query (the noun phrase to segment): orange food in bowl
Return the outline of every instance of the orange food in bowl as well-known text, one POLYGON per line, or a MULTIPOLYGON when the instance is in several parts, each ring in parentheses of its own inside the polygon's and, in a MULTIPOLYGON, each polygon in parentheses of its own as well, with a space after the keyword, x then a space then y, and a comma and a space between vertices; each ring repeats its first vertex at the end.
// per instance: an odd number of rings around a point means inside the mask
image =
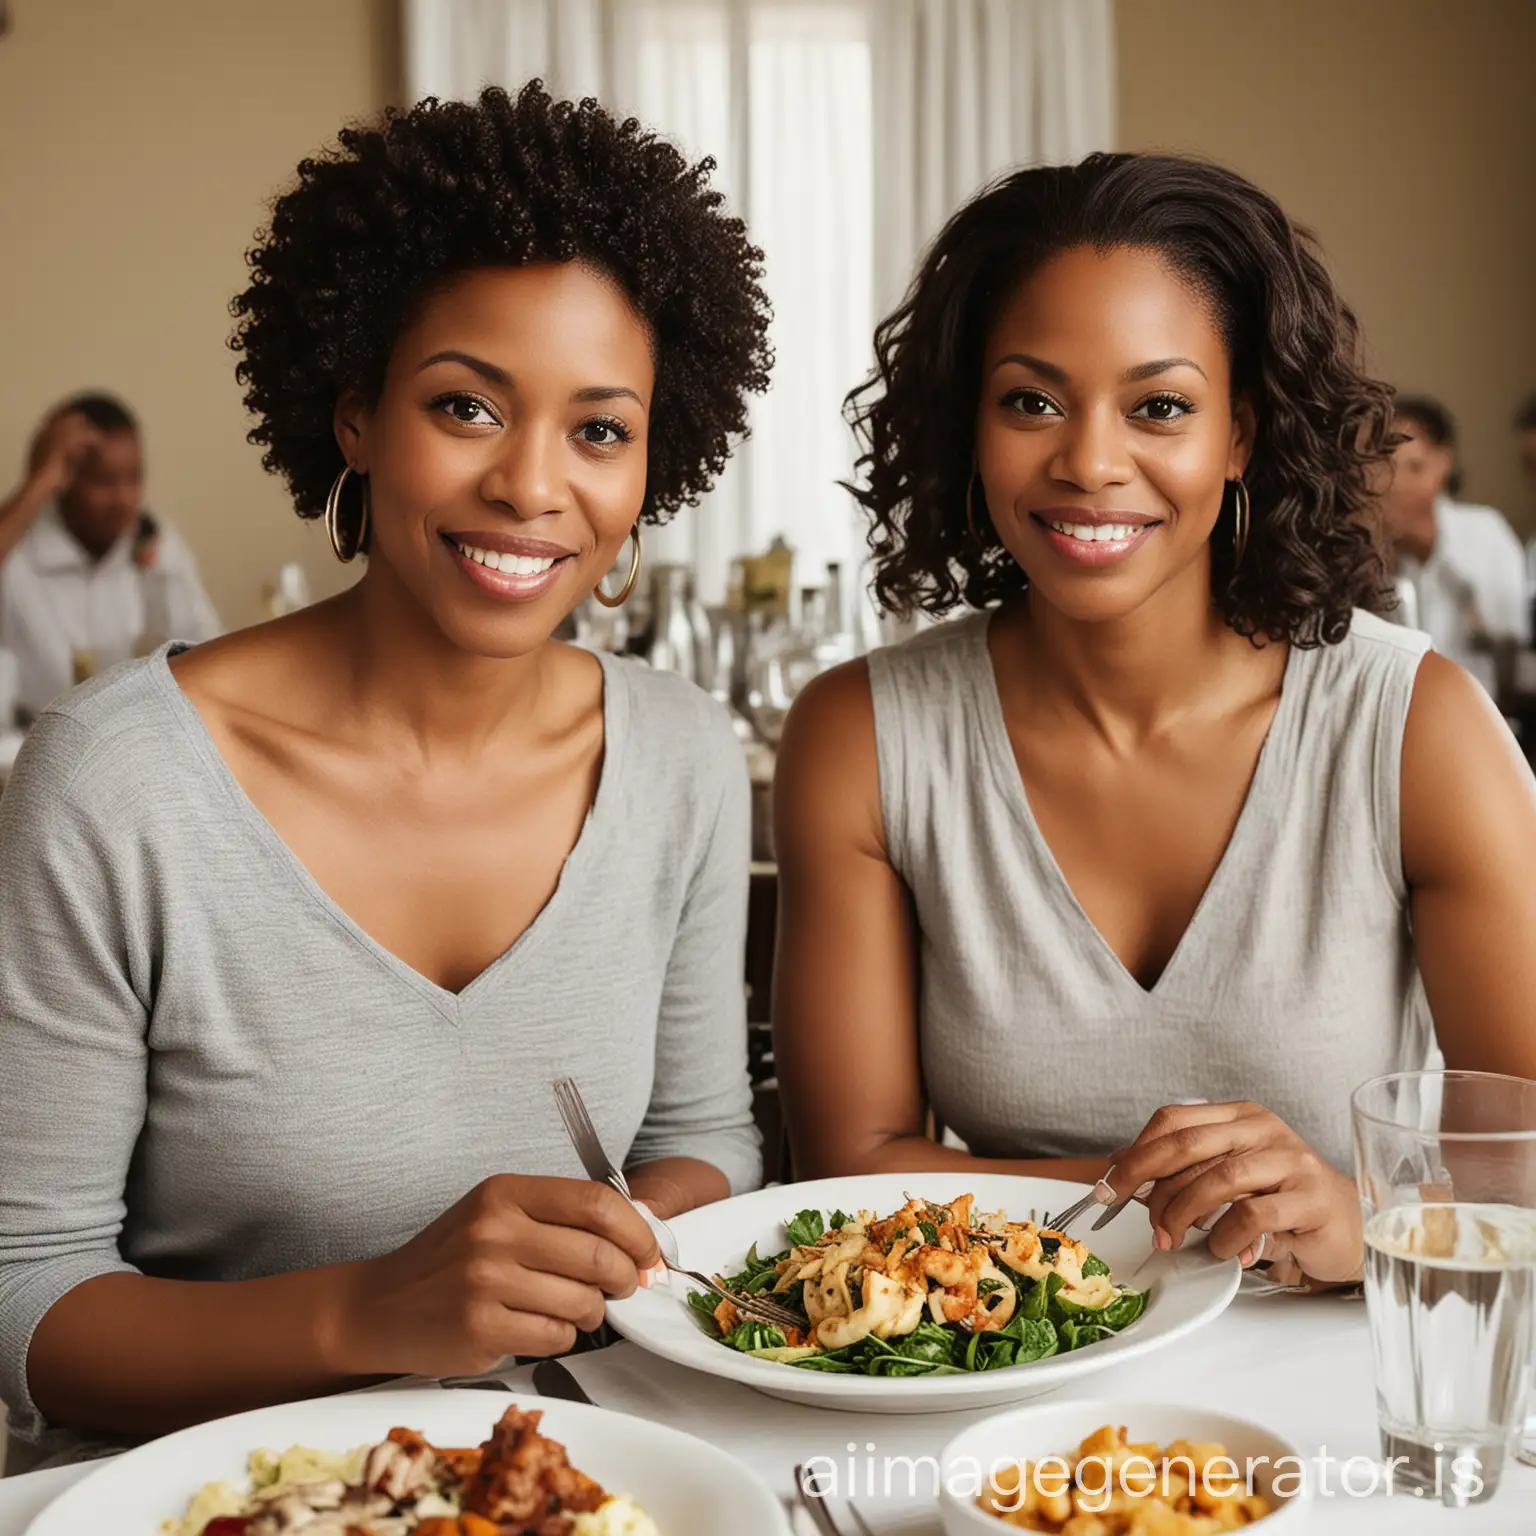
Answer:
POLYGON ((1244 1485, 1238 1469, 1221 1444, 1178 1440, 1161 1449, 1154 1443, 1130 1443, 1126 1428, 1105 1425, 1083 1440, 1075 1453, 1034 1463, 1022 1462, 997 1472, 978 1501, 980 1508, 1010 1527, 1057 1536, 1213 1536, 1249 1526, 1273 1511, 1268 1499, 1244 1485))

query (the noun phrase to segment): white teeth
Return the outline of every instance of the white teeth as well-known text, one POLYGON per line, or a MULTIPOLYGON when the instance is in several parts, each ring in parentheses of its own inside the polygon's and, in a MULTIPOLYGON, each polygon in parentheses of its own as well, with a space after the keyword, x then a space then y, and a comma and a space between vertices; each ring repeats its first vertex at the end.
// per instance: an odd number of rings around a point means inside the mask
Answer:
POLYGON ((456 546, 464 557, 493 570, 521 576, 531 576, 541 574, 553 566, 555 559, 551 557, 532 557, 485 550, 460 543, 456 546))
POLYGON ((1047 525, 1058 532, 1083 542, 1104 542, 1128 540, 1142 529, 1142 525, 1118 525, 1112 524, 1080 525, 1058 522, 1051 522, 1047 525))

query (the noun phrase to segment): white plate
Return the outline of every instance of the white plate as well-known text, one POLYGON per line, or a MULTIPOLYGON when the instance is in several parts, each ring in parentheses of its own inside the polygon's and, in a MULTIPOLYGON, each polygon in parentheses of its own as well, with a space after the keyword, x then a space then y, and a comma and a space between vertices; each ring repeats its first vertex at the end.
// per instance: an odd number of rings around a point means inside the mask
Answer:
POLYGON ((1295 1489, 1298 1474, 1307 1467, 1299 1450, 1272 1432, 1242 1419, 1184 1406, 1113 1401, 1057 1401, 997 1415, 969 1427, 948 1444, 941 1455, 940 1506, 946 1536, 1003 1536, 1012 1529, 996 1516, 983 1513, 966 1491, 971 1478, 990 1479, 993 1469, 1023 1460, 1034 1462, 1074 1454, 1081 1441, 1105 1425, 1125 1425, 1131 1442, 1165 1447, 1179 1439, 1221 1444, 1245 1481, 1247 1462, 1254 1460, 1253 1488, 1278 1506, 1253 1528, 1257 1536, 1281 1536, 1305 1529, 1307 1491, 1295 1489), (1274 1492, 1277 1472, 1287 1493, 1274 1492))
POLYGON ((88 1531, 112 1532, 114 1536, 157 1536, 164 1521, 182 1516, 191 1497, 208 1481, 229 1480, 241 1485, 249 1452, 265 1447, 281 1450, 295 1444, 342 1451, 383 1438, 392 1426, 406 1425, 444 1446, 479 1445, 510 1404, 544 1412, 541 1430, 566 1445, 571 1463, 613 1493, 628 1493, 651 1514, 662 1536, 696 1536, 705 1531, 732 1532, 734 1536, 788 1536, 787 1518, 771 1490, 750 1470, 720 1450, 679 1431, 582 1404, 475 1389, 366 1393, 267 1408, 197 1426, 149 1443, 105 1464, 68 1490, 28 1527, 27 1536, 75 1536, 88 1531))
MULTIPOLYGON (((647 1350, 688 1367, 743 1383, 772 1396, 817 1407, 884 1413, 926 1412, 969 1409, 1025 1399, 1050 1392, 1106 1367, 1162 1347, 1220 1315, 1237 1291, 1241 1272, 1237 1261, 1212 1258, 1200 1233, 1182 1251, 1153 1258, 1134 1284, 1150 1292, 1146 1312, 1134 1325, 1107 1341, 1029 1364, 975 1374, 894 1379, 817 1372, 750 1358, 705 1335, 685 1301, 690 1283, 674 1274, 669 1284, 608 1305, 608 1319, 618 1331, 647 1350)), ((765 1254, 788 1246, 783 1224, 801 1209, 895 1212, 909 1193, 942 1202, 973 1192, 977 1211, 1003 1210, 1014 1219, 1039 1219, 1062 1210, 1088 1187, 1054 1180, 948 1172, 831 1179, 766 1189, 699 1209, 671 1222, 684 1266, 706 1274, 735 1273, 753 1242, 765 1254)), ((1147 1214, 1137 1205, 1092 1238, 1086 1216, 1074 1230, 1111 1268, 1115 1279, 1123 1285, 1154 1251, 1147 1214)))

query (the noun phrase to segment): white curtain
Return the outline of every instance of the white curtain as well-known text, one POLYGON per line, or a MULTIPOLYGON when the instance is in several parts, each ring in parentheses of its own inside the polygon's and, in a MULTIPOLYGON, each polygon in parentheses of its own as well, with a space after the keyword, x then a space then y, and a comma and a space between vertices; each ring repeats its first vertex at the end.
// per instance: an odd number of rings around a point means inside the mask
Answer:
POLYGON ((766 283, 774 308, 774 388, 752 408, 752 433, 705 502, 647 538, 647 558, 693 563, 706 602, 723 596, 732 556, 764 547, 779 533, 797 550, 796 582, 820 586, 828 562, 840 563, 848 589, 864 552, 862 526, 838 480, 851 474, 854 448, 841 416, 841 397, 868 371, 873 323, 901 296, 922 249, 957 205, 990 178, 1013 165, 1075 159, 1114 140, 1111 0, 406 0, 405 58, 410 96, 467 97, 489 82, 513 88, 537 75, 559 96, 591 95, 675 139, 690 157, 715 156, 718 183, 766 253, 766 283))
POLYGON ((1115 70, 1111 0, 872 0, 879 24, 872 31, 876 256, 875 296, 882 313, 900 300, 924 247, 961 203, 1003 171, 1026 165, 1071 162, 1114 145, 1115 70))

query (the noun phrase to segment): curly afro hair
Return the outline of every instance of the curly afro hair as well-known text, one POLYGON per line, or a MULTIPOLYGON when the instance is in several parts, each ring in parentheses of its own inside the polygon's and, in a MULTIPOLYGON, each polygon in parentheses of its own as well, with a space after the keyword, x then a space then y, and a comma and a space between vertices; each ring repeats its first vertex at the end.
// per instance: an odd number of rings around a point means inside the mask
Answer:
POLYGON ((286 477, 299 515, 317 517, 344 462, 333 435, 333 407, 346 389, 377 399, 393 345, 424 299, 460 274, 475 268, 580 260, 616 281, 651 329, 656 365, 643 519, 656 523, 707 491, 724 466, 733 438, 746 433, 746 395, 768 387, 770 307, 759 283, 763 257, 708 183, 713 160, 690 166, 673 145, 587 101, 557 102, 534 80, 513 97, 492 87, 473 103, 424 100, 407 112, 388 111, 377 125, 345 128, 335 150, 299 164, 297 185, 279 197, 248 261, 254 280, 230 307, 239 321, 230 346, 244 355, 237 368, 247 407, 261 419, 248 438, 264 448, 263 465, 286 477))
POLYGON ((1243 178, 1216 166, 1171 156, 1095 153, 1077 165, 1023 170, 996 183, 953 216, 931 247, 903 304, 876 329, 876 369, 847 399, 845 411, 863 447, 851 491, 870 517, 875 596, 886 611, 944 613, 963 603, 979 609, 1025 591, 1026 575, 987 529, 978 497, 979 542, 970 535, 966 514, 985 339, 998 311, 1025 276, 1072 247, 1157 249, 1211 304, 1231 357, 1234 394, 1251 402, 1258 431, 1247 473, 1252 523, 1240 563, 1229 530, 1213 540, 1213 599, 1236 632, 1313 647, 1343 639, 1355 606, 1382 611, 1392 602, 1368 516, 1371 470, 1391 452, 1391 390, 1362 371, 1357 323, 1335 290, 1310 236, 1294 227, 1274 201, 1243 178))

